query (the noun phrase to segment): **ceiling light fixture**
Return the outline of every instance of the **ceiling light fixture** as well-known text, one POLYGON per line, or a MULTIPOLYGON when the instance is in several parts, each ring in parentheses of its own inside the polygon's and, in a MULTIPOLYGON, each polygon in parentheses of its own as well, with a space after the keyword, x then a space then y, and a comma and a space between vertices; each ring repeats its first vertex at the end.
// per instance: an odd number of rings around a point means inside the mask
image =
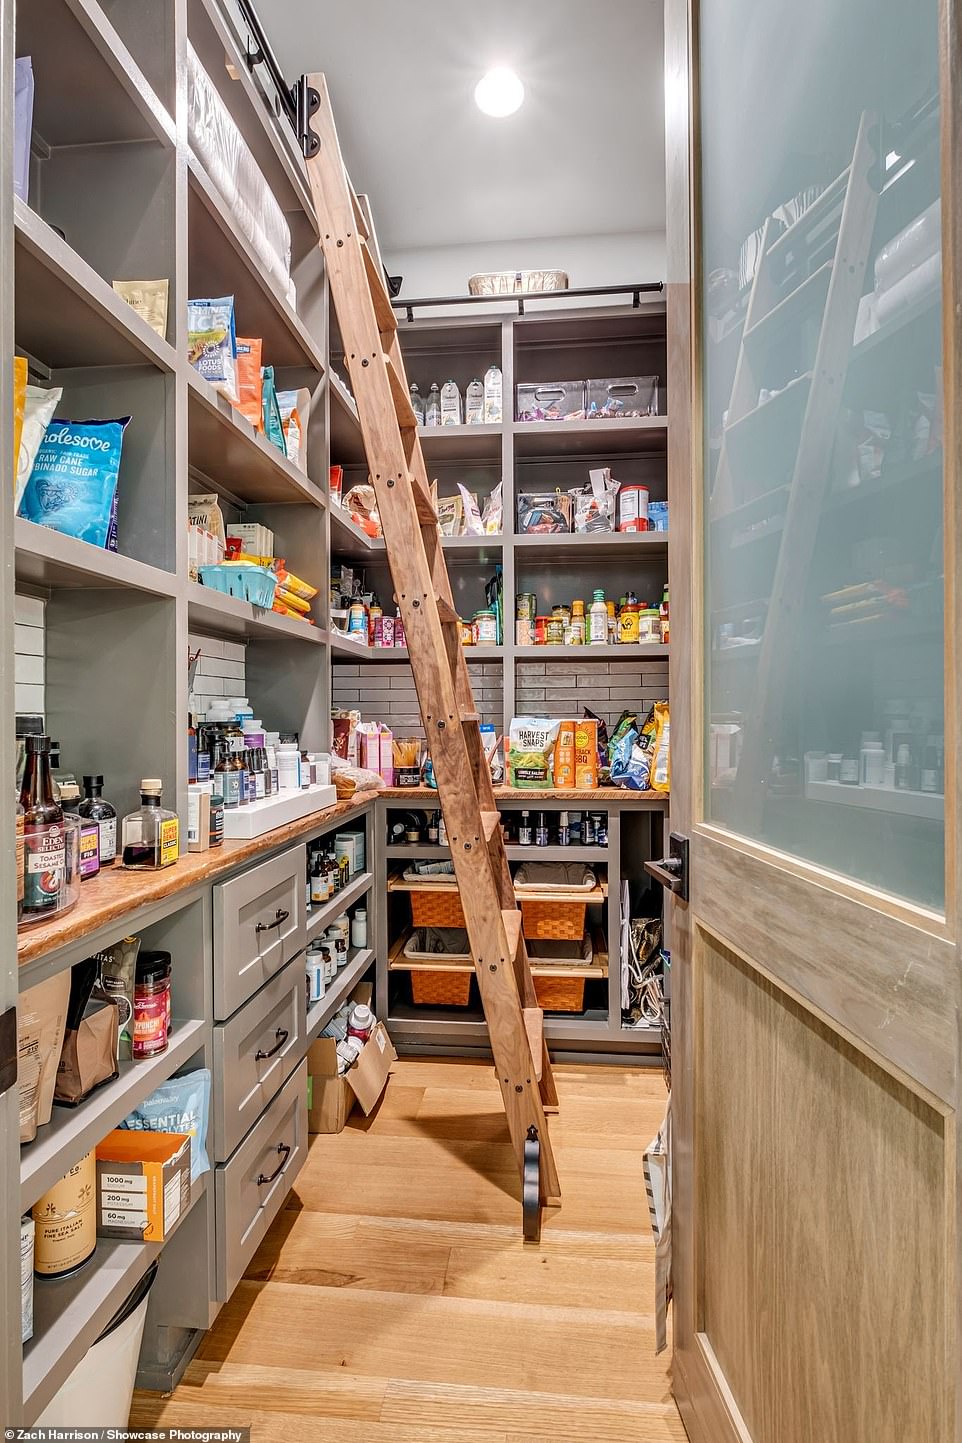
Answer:
POLYGON ((475 100, 480 110, 491 117, 502 118, 509 116, 519 109, 524 99, 524 86, 514 71, 505 67, 496 67, 491 70, 480 80, 475 89, 475 100))

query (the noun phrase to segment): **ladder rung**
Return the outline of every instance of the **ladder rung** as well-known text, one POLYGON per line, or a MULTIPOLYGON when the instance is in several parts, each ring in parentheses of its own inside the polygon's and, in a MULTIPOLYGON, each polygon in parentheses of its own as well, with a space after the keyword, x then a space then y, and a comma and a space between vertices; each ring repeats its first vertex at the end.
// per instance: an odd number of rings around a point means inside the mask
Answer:
POLYGON ((419 520, 423 524, 432 524, 436 529, 437 523, 437 514, 432 497, 418 477, 411 477, 412 491, 419 520))
POLYGON ((442 596, 437 596, 437 603, 438 610, 442 624, 460 626, 460 618, 458 613, 454 607, 442 596))
POLYGON ((359 234, 365 240, 369 238, 369 231, 367 220, 357 194, 348 177, 347 183, 356 227, 359 234))
POLYGON ((502 916, 508 943, 509 956, 511 961, 517 956, 521 942, 522 914, 518 907, 508 909, 502 909, 502 916))
POLYGON ((385 363, 388 373, 397 417, 402 430, 416 431, 417 420, 411 404, 410 395, 401 375, 390 355, 385 355, 385 363))
POLYGON ((465 710, 461 710, 460 717, 463 724, 481 724, 482 720, 481 714, 476 711, 465 710))
POLYGON ((523 1012, 524 1023, 530 1047, 536 1080, 540 1082, 542 1074, 543 1042, 543 1010, 539 1007, 524 1007, 523 1012))
POLYGON ((800 216, 776 237, 765 254, 765 258, 769 260, 783 252, 801 235, 817 223, 822 223, 844 196, 852 168, 850 165, 839 174, 800 216))
POLYGON ((490 843, 496 835, 499 830, 501 820, 499 811, 482 811, 481 816, 483 832, 486 842, 490 843))
POLYGON ((396 331, 397 319, 386 289, 382 273, 367 241, 361 236, 361 246, 366 268, 368 283, 374 307, 378 328, 381 333, 396 331))

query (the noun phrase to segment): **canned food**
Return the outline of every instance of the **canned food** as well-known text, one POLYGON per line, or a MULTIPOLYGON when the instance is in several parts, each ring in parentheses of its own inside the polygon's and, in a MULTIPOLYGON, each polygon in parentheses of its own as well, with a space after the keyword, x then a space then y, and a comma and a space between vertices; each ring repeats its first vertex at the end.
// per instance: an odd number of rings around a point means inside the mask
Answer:
POLYGON ((518 593, 516 597, 516 620, 528 620, 534 622, 537 610, 537 596, 533 593, 518 593))
POLYGON ((375 646, 390 647, 395 644, 395 618, 383 614, 375 619, 374 641, 375 646))
POLYGON ((550 618, 546 616, 539 616, 535 618, 534 640, 536 645, 546 644, 547 640, 547 629, 550 618))
POLYGON ((619 514, 619 532, 642 532, 648 530, 648 509, 649 493, 646 487, 632 482, 621 486, 618 496, 619 514))
POLYGON ((462 646, 471 646, 475 644, 474 629, 471 621, 460 620, 460 633, 462 646))

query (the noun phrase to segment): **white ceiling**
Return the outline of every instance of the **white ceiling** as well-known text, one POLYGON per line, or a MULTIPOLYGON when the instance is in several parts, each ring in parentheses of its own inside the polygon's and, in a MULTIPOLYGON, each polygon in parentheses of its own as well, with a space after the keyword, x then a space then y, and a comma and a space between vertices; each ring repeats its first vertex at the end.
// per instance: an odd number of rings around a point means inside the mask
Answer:
POLYGON ((304 70, 324 70, 331 90, 343 151, 356 188, 371 195, 381 248, 395 250, 489 240, 660 230, 664 228, 663 33, 661 0, 549 0, 537 7, 512 0, 444 0, 439 4, 401 0, 272 0, 258 9, 289 82, 304 70), (494 64, 511 65, 524 81, 527 98, 515 116, 497 120, 482 115, 472 100, 476 81, 494 64))

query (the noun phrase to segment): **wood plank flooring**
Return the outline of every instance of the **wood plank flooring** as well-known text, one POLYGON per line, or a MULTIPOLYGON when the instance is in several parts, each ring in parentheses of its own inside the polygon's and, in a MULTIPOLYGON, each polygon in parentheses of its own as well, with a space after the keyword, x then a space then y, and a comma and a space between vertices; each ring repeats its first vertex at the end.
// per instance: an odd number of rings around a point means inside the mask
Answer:
POLYGON ((490 1065, 411 1059, 398 1062, 380 1106, 369 1120, 357 1113, 340 1136, 312 1138, 308 1161, 287 1204, 172 1398, 137 1394, 131 1427, 251 1426, 254 1443, 582 1443, 682 1443, 686 1436, 668 1390, 668 1355, 654 1356, 653 1247, 648 1229, 641 1154, 662 1119, 666 1093, 659 1073, 625 1068, 556 1068, 562 1111, 549 1121, 564 1192, 562 1209, 547 1212, 540 1246, 522 1245, 518 1180, 498 1088, 490 1065))

